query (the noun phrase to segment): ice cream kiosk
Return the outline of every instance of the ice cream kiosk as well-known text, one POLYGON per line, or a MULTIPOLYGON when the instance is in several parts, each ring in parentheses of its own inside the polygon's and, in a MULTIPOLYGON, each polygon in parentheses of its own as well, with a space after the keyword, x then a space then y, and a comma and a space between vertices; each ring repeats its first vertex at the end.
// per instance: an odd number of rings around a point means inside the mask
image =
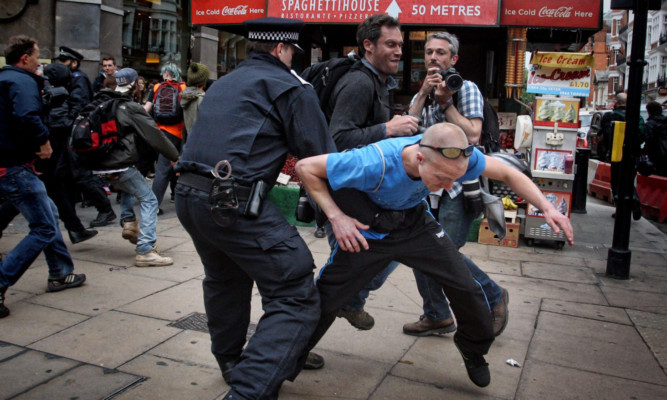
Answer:
MULTIPOLYGON (((529 75, 527 92, 542 94, 536 98, 533 116, 533 136, 531 150, 531 165, 533 180, 542 191, 546 198, 563 214, 569 217, 572 203, 572 193, 575 170, 574 161, 579 123, 579 97, 588 97, 591 77, 592 56, 588 53, 573 53, 535 52, 531 61, 531 69, 529 75)), ((524 233, 525 243, 532 246, 535 240, 555 241, 558 248, 562 248, 566 240, 563 233, 556 234, 545 221, 543 216, 536 207, 527 203, 524 233)))

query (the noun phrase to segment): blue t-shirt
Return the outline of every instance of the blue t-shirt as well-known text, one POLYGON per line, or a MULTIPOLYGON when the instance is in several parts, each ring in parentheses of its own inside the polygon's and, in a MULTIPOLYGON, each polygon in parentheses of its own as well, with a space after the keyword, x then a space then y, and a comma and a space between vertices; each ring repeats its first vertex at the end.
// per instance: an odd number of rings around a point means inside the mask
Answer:
MULTIPOLYGON (((343 188, 354 188, 367 194, 381 208, 392 210, 404 210, 417 206, 430 192, 423 183, 421 179, 413 179, 408 176, 404 168, 401 155, 403 148, 421 141, 422 135, 417 136, 386 139, 364 147, 340 153, 330 153, 327 162, 327 173, 331 187, 335 190, 343 188), (385 171, 383 176, 383 163, 385 171)), ((475 149, 469 160, 467 171, 464 176, 458 179, 459 182, 478 178, 485 169, 485 159, 482 153, 475 149)))

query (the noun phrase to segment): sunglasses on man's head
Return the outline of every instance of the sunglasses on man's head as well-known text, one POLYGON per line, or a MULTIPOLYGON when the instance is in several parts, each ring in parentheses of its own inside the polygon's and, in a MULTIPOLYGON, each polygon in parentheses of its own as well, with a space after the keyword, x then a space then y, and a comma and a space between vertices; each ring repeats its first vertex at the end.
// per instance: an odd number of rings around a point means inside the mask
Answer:
POLYGON ((426 147, 435 150, 441 154, 446 158, 451 159, 456 159, 463 155, 463 157, 470 157, 473 152, 474 146, 470 145, 464 149, 453 147, 436 147, 420 143, 419 144, 420 147, 426 147))

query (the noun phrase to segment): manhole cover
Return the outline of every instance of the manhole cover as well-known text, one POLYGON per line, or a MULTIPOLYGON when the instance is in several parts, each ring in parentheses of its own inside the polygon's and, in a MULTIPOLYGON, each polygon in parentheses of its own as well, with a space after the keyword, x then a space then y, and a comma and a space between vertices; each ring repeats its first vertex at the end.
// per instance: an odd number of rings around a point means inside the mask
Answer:
MULTIPOLYGON (((186 330, 192 330, 207 333, 209 332, 207 322, 208 322, 206 314, 202 313, 193 313, 179 320, 168 325, 168 326, 186 330)), ((248 327, 247 336, 247 340, 255 333, 256 329, 256 323, 250 323, 248 327)))

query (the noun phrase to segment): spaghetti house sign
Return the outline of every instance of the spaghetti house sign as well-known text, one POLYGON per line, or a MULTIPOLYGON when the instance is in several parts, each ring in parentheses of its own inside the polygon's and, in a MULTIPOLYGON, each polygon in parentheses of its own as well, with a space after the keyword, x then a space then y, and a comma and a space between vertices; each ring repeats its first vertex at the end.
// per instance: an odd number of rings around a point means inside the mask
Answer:
POLYGON ((427 25, 508 26, 561 27, 591 29, 598 29, 601 21, 602 0, 596 0, 434 0, 231 0, 227 1, 213 0, 191 0, 191 20, 193 25, 208 25, 239 24, 246 20, 268 16, 302 20, 309 23, 358 24, 370 15, 384 13, 391 15, 399 19, 402 24, 427 25))

